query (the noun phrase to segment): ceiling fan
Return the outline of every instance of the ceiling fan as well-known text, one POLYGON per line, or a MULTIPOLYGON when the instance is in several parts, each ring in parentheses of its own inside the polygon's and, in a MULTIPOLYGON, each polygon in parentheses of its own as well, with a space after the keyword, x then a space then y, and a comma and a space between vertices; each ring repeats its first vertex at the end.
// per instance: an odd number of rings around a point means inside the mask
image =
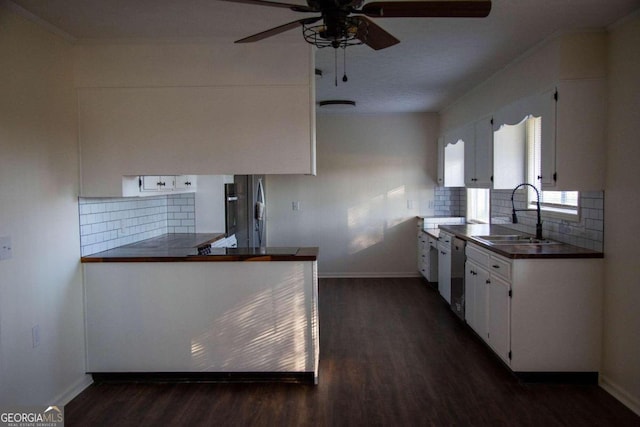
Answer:
POLYGON ((264 31, 236 41, 236 43, 246 43, 259 41, 295 28, 302 26, 305 40, 319 47, 345 48, 350 45, 365 44, 377 51, 400 43, 398 39, 373 22, 370 18, 435 17, 451 17, 478 18, 488 16, 491 9, 491 1, 480 0, 418 1, 381 1, 364 4, 364 0, 307 0, 307 6, 262 0, 222 0, 231 2, 289 9, 296 12, 309 13, 320 13, 320 16, 304 18, 264 31))

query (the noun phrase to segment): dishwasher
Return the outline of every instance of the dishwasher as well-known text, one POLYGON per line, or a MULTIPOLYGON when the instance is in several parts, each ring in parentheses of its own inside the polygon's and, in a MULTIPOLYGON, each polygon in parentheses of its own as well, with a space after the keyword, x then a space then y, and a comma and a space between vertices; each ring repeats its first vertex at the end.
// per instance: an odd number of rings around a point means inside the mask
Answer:
POLYGON ((465 317, 465 285, 464 281, 465 271, 465 247, 466 243, 464 240, 454 237, 451 241, 451 299, 450 297, 451 308, 455 314, 463 320, 465 317))

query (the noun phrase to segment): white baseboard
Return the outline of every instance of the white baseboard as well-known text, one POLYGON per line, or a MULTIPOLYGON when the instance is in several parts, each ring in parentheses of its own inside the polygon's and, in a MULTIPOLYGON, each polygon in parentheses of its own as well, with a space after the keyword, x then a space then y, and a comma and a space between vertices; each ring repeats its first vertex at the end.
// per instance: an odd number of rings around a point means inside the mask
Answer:
POLYGON ((339 272, 335 273, 319 273, 318 276, 320 278, 412 278, 423 277, 417 272, 413 273, 403 272, 383 272, 379 273, 365 272, 339 272))
POLYGON ((77 396, 94 382, 91 375, 85 375, 66 390, 61 393, 54 398, 51 402, 51 404, 66 406, 71 400, 77 396))
POLYGON ((625 390, 605 375, 600 374, 599 381, 599 385, 606 391, 630 409, 635 413, 640 416, 640 400, 630 394, 625 390))

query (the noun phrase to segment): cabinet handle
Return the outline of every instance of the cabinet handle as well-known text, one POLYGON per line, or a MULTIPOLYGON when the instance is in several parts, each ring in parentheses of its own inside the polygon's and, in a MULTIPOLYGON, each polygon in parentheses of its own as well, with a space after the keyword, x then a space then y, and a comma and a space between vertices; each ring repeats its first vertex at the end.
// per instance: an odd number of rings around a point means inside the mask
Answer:
POLYGON ((441 251, 440 251, 442 255, 446 255, 448 253, 441 251))
POLYGON ((487 279, 485 283, 488 284, 490 284, 491 283, 489 279, 487 279))
POLYGON ((158 186, 166 186, 166 183, 164 182, 158 182, 158 186))
POLYGON ((491 267, 498 269, 501 267, 498 265, 494 265, 491 267))
POLYGON ((542 180, 542 175, 538 175, 537 178, 538 180, 542 180))

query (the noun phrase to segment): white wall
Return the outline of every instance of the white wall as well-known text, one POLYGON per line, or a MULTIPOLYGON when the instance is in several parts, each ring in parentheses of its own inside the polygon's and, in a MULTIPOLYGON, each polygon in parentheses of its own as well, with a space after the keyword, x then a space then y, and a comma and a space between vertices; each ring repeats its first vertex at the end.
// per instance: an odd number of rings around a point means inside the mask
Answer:
POLYGON ((638 183, 638 169, 640 163, 640 51, 640 11, 635 15, 612 28, 609 39, 609 93, 607 166, 605 198, 605 253, 606 271, 604 307, 605 323, 603 358, 603 386, 628 405, 640 415, 640 308, 640 269, 638 265, 638 250, 636 237, 640 228, 640 187, 638 183))
POLYGON ((606 52, 606 33, 595 32, 562 35, 542 43, 529 51, 481 84, 477 86, 454 103, 442 111, 440 127, 443 131, 459 126, 492 114, 500 108, 529 95, 541 93, 552 88, 559 79, 595 78, 605 76, 606 52))
POLYGON ((319 275, 326 276, 417 276, 416 257, 416 215, 426 215, 434 213, 427 206, 432 199, 436 180, 436 152, 437 118, 436 114, 366 115, 317 115, 317 176, 292 176, 270 175, 267 180, 268 238, 270 246, 319 246, 319 275), (291 210, 293 201, 300 202, 300 211, 291 210), (408 209, 408 200, 413 203, 413 209, 408 209))
POLYGON ((225 233, 225 198, 224 183, 233 183, 233 175, 199 175, 197 179, 197 191, 195 194, 196 218, 196 233, 225 233))
POLYGON ((0 261, 0 405, 61 404, 86 384, 84 353, 83 294, 79 260, 78 187, 76 112, 72 76, 72 53, 68 43, 0 6, 0 129, 0 236, 12 236, 13 259, 0 261), (32 328, 39 324, 40 345, 32 348, 32 328))

